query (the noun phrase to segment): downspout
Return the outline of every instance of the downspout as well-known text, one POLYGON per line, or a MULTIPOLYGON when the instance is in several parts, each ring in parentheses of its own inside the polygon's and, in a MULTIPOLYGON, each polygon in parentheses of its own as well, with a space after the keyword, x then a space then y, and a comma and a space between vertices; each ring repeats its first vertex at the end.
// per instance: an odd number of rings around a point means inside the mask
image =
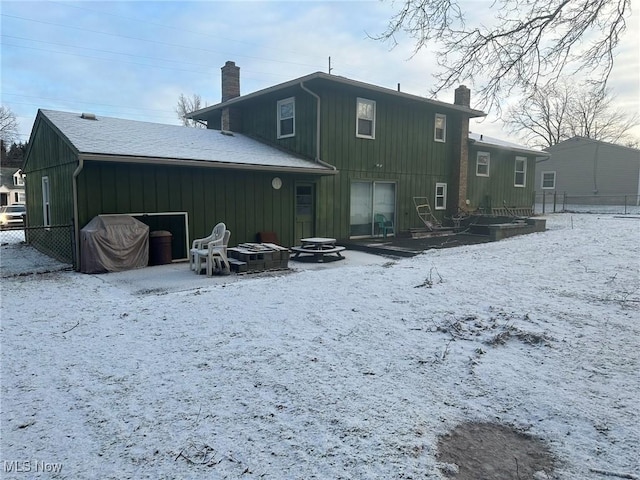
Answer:
POLYGON ((320 155, 320 149, 321 141, 320 143, 321 133, 321 100, 319 96, 314 92, 307 88, 301 80, 300 87, 305 91, 311 95, 316 99, 316 108, 317 112, 316 125, 316 154, 315 161, 319 164, 324 166, 330 168, 335 171, 336 167, 325 162, 321 160, 320 155))
POLYGON ((76 265, 78 272, 80 269, 80 245, 79 232, 78 209, 78 197, 77 178, 83 169, 84 165, 84 161, 82 157, 79 157, 79 162, 78 166, 73 173, 72 179, 73 191, 73 204, 74 224, 75 246, 75 255, 76 265))

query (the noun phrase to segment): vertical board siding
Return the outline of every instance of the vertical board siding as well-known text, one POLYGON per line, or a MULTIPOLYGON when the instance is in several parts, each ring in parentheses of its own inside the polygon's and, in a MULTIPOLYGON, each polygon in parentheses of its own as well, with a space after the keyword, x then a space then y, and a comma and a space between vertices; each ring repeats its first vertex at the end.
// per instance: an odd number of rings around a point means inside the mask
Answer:
MULTIPOLYGON (((469 207, 471 211, 478 209, 486 210, 492 208, 499 208, 504 206, 520 208, 528 208, 532 206, 535 178, 535 156, 522 154, 503 150, 470 146, 469 151, 468 180, 468 197, 470 201, 469 207), (515 162, 516 156, 527 158, 526 178, 525 187, 514 187, 515 162), (490 152, 489 177, 476 176, 477 151, 490 152)), ((490 210, 484 213, 491 213, 490 210)))
POLYGON ((68 145, 44 119, 38 118, 35 123, 34 132, 25 166, 24 172, 27 176, 26 183, 26 200, 28 225, 33 226, 43 225, 44 221, 42 205, 42 177, 48 176, 50 188, 51 223, 55 225, 66 225, 72 222, 73 216, 73 189, 72 176, 78 165, 77 155, 68 145))
POLYGON ((244 242, 255 242, 257 231, 273 231, 277 233, 282 244, 288 246, 293 245, 293 219, 294 176, 280 175, 284 186, 279 190, 274 190, 270 184, 274 174, 239 171, 229 171, 211 168, 183 168, 170 166, 136 165, 116 163, 87 162, 78 180, 80 204, 80 227, 86 225, 94 216, 105 213, 157 213, 171 211, 187 212, 189 221, 189 239, 201 238, 209 234, 217 222, 224 222, 232 233, 231 245, 244 242))
POLYGON ((264 96, 243 105, 242 110, 242 127, 241 132, 260 139, 265 142, 297 153, 308 158, 315 158, 316 99, 298 86, 287 90, 264 96), (281 139, 277 139, 277 101, 290 97, 295 97, 295 136, 281 139))
MULTIPOLYGON (((28 154, 26 159, 24 171, 27 176, 25 186, 27 213, 27 224, 33 228, 44 224, 42 188, 42 180, 44 176, 49 177, 51 225, 70 225, 73 220, 73 173, 79 165, 76 154, 39 113, 35 123, 28 154)), ((68 244, 62 242, 58 231, 54 229, 43 229, 38 235, 31 235, 27 231, 27 241, 37 249, 63 261, 73 262, 72 254, 68 244)), ((73 242, 69 235, 68 242, 73 242)))
MULTIPOLYGON (((424 106, 390 100, 385 96, 328 87, 322 91, 322 121, 321 158, 337 167, 339 173, 333 177, 323 177, 318 180, 317 227, 318 234, 348 239, 350 218, 350 195, 351 183, 356 180, 389 181, 396 183, 396 213, 398 231, 423 226, 413 206, 413 196, 427 196, 433 204, 436 182, 450 182, 453 158, 452 136, 448 134, 447 143, 433 142, 433 131, 435 111, 424 106), (355 134, 357 96, 376 101, 376 126, 374 139, 357 138, 355 134)), ((433 212, 443 221, 445 212, 433 212)))

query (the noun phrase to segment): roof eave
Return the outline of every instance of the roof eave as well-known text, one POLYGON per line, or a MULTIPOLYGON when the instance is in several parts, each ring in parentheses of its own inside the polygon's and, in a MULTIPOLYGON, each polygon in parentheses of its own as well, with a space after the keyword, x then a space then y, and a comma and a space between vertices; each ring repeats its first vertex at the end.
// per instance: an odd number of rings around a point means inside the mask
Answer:
POLYGON ((488 143, 472 139, 469 139, 469 143, 481 148, 487 148, 500 150, 504 150, 531 155, 535 155, 539 157, 548 157, 552 156, 547 152, 515 147, 504 145, 500 145, 488 143))
POLYGON ((487 116, 485 112, 460 105, 452 104, 415 95, 387 88, 321 72, 316 72, 309 75, 253 92, 249 94, 233 98, 227 101, 214 105, 189 113, 185 117, 189 119, 203 118, 209 113, 267 94, 288 88, 298 85, 302 82, 307 82, 314 79, 321 79, 377 92, 389 95, 396 97, 428 104, 434 107, 457 111, 461 113, 465 113, 469 118, 477 118, 487 116))
POLYGON ((81 160, 86 161, 117 162, 122 163, 163 165, 189 167, 212 168, 232 170, 249 170, 254 171, 320 175, 333 175, 337 173, 337 170, 326 167, 318 168, 265 165, 249 164, 241 164, 228 162, 188 159, 147 157, 139 156, 110 155, 91 153, 82 153, 77 157, 81 160))

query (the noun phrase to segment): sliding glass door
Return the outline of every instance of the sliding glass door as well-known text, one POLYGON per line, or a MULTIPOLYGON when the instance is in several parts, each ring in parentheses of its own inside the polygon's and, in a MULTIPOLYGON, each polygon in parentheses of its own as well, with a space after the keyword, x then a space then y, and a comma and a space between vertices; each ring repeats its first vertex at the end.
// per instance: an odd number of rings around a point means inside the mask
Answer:
POLYGON ((396 186, 394 182, 370 181, 355 181, 351 183, 350 204, 350 237, 366 237, 378 235, 376 221, 380 219, 379 215, 382 215, 387 222, 392 222, 395 226, 395 190, 396 186))

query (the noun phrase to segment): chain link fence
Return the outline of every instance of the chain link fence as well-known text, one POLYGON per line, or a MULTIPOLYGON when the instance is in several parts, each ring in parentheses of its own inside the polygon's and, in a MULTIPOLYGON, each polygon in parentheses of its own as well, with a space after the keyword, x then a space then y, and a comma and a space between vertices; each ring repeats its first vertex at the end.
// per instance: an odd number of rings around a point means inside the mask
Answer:
POLYGON ((61 262, 76 266, 73 227, 72 225, 56 225, 46 227, 42 226, 13 228, 4 229, 0 231, 0 245, 4 246, 9 245, 25 244, 33 247, 42 253, 61 262))
POLYGON ((534 209, 536 214, 555 213, 567 212, 572 213, 628 214, 640 214, 640 195, 569 195, 565 193, 551 192, 543 192, 541 193, 536 193, 534 209))

